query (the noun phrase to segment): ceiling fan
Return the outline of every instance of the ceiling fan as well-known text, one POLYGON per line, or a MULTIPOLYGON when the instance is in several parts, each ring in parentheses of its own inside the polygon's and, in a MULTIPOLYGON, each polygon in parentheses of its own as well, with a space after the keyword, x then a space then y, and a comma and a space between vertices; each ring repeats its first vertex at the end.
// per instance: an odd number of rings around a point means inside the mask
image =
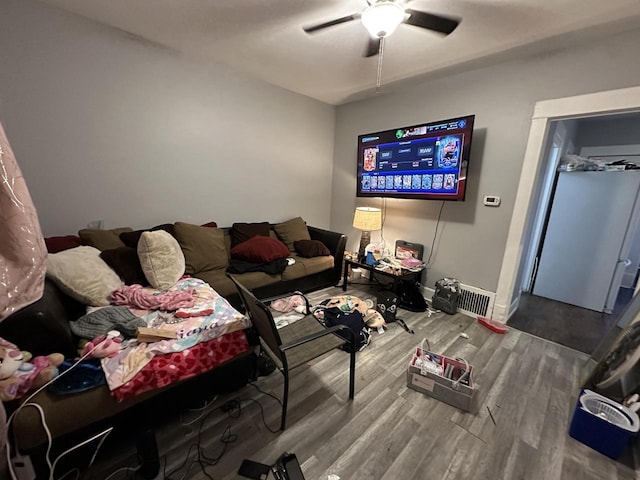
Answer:
POLYGON ((362 13, 356 13, 329 21, 303 28, 306 33, 312 34, 326 28, 359 19, 371 35, 364 56, 369 57, 376 55, 381 49, 381 43, 383 39, 391 35, 399 25, 403 23, 430 30, 446 35, 452 33, 460 22, 455 19, 411 9, 405 6, 412 0, 367 0, 368 6, 362 13))

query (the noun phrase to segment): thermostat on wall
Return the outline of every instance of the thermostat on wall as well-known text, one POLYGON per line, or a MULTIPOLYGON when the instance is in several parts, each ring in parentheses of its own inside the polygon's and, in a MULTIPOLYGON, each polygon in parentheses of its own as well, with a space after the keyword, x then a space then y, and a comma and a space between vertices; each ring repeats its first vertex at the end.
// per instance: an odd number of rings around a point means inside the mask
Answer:
POLYGON ((499 206, 501 201, 500 197, 496 196, 485 196, 484 199, 484 205, 489 206, 495 207, 499 206))

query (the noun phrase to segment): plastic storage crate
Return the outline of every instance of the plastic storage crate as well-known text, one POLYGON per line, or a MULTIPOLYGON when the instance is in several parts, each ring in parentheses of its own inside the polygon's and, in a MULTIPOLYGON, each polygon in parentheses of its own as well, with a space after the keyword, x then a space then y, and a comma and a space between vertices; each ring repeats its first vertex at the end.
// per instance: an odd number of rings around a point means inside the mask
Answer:
POLYGON ((583 390, 578 400, 574 413, 569 432, 570 436, 590 447, 611 458, 616 459, 620 456, 632 436, 636 435, 640 427, 640 421, 637 414, 626 407, 603 396, 589 390, 583 390))

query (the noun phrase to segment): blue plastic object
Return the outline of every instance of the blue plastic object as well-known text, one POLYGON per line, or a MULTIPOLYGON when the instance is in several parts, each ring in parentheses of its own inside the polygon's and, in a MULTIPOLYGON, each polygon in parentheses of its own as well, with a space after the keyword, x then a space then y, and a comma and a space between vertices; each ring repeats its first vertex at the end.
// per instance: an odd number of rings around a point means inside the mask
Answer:
POLYGON ((615 460, 620 456, 627 445, 631 437, 637 434, 640 425, 638 415, 634 412, 620 404, 589 390, 583 390, 578 400, 569 431, 570 436, 590 447, 615 460))

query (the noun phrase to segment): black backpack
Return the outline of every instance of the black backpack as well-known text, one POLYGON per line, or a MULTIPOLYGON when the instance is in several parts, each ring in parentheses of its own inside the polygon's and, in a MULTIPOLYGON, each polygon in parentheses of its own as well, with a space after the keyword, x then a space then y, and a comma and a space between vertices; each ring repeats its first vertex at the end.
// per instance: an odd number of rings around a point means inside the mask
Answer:
POLYGON ((459 281, 455 279, 444 278, 435 282, 435 291, 432 298, 432 307, 435 309, 440 310, 448 314, 454 314, 457 312, 459 292, 459 281))
MULTIPOLYGON (((314 310, 314 315, 327 327, 338 325, 346 325, 353 333, 355 337, 355 351, 361 351, 370 343, 371 337, 369 330, 364 322, 362 314, 358 311, 342 311, 337 307, 325 308, 321 307, 314 310)), ((347 340, 351 340, 349 334, 343 331, 339 331, 336 334, 347 340)), ((341 348, 348 352, 352 351, 351 345, 348 343, 341 348)))

